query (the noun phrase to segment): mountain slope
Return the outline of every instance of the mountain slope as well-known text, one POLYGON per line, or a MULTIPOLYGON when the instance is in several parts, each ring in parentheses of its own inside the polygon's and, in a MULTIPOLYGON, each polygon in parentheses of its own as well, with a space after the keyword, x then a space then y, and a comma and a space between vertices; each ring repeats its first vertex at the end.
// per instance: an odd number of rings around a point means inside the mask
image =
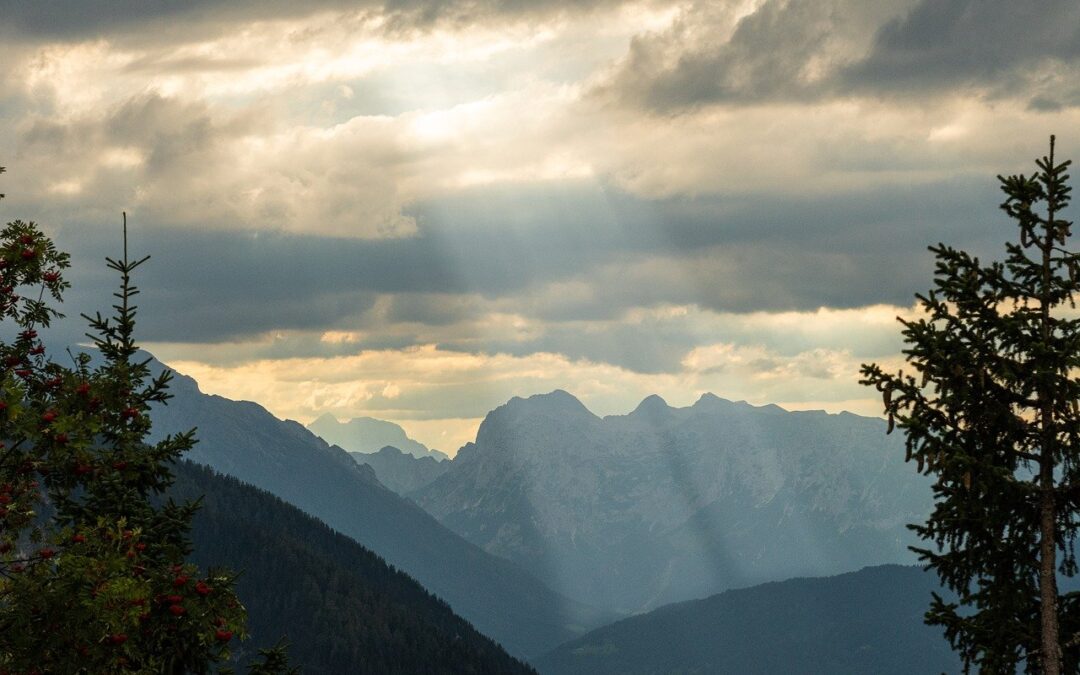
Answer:
POLYGON ((340 446, 350 452, 373 453, 386 446, 395 447, 417 458, 428 457, 441 461, 448 459, 447 455, 437 450, 429 449, 421 443, 408 437, 402 427, 390 422, 368 417, 358 417, 345 422, 340 422, 332 415, 328 413, 321 416, 308 425, 308 429, 329 443, 340 446))
POLYGON ((393 446, 387 446, 374 453, 349 452, 356 462, 370 466, 374 471, 379 481, 392 490, 403 495, 422 488, 431 483, 449 469, 450 461, 439 461, 430 456, 416 457, 405 453, 393 446))
POLYGON ((828 578, 802 578, 725 592, 705 599, 671 605, 601 628, 566 644, 535 661, 543 675, 660 675, 670 673, 738 673, 748 675, 784 673, 795 675, 908 675, 912 673, 958 672, 960 662, 950 650, 940 628, 924 626, 922 619, 932 591, 940 591, 935 575, 914 567, 881 566, 828 578))
POLYGON ((273 495, 188 461, 175 466, 177 481, 168 494, 178 500, 202 498, 202 507, 193 521, 194 560, 204 566, 224 566, 241 573, 236 588, 248 611, 251 639, 240 646, 247 655, 273 644, 284 635, 290 642, 290 660, 308 674, 369 673, 375 675, 426 673, 523 674, 535 672, 505 653, 407 575, 392 568, 373 553, 273 495))
POLYGON ((903 463, 902 438, 886 436, 882 420, 817 412, 788 412, 775 406, 756 407, 705 395, 691 407, 675 409, 653 395, 627 415, 598 418, 567 392, 514 399, 488 414, 474 442, 462 448, 445 474, 411 496, 449 527, 488 551, 517 562, 558 591, 597 606, 629 613, 737 587, 798 576, 835 574, 873 564, 914 561, 906 546, 913 540, 905 524, 922 518, 932 503, 928 481, 903 463))
POLYGON ((198 427, 198 443, 187 458, 269 491, 382 556, 449 603, 454 611, 516 655, 535 655, 601 622, 603 617, 555 593, 514 564, 488 554, 448 530, 412 502, 401 497, 379 483, 370 467, 358 465, 343 449, 330 446, 296 422, 278 420, 257 404, 202 394, 193 379, 177 375, 170 391, 175 395, 168 405, 153 409, 154 437, 198 427))

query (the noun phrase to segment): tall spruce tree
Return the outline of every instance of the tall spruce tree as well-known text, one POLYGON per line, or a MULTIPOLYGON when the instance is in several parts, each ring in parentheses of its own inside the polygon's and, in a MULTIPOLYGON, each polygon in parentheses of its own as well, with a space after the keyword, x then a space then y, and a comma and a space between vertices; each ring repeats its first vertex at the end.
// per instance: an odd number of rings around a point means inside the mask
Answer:
MULTIPOLYGON (((125 223, 123 256, 107 264, 121 276, 112 317, 88 316, 100 362, 85 354, 65 354, 71 366, 53 360, 40 336, 60 314, 50 301, 59 303, 69 285, 63 275, 70 261, 33 222, 13 221, 0 230, 0 675, 28 674, 189 673, 229 672, 230 646, 245 634, 245 611, 233 591, 233 574, 218 570, 202 572, 186 559, 191 552, 189 531, 196 504, 157 503, 173 478, 170 465, 194 444, 194 431, 170 436, 153 445, 144 440, 150 429, 149 404, 167 402, 170 372, 151 378, 147 359, 138 358, 134 336, 136 290, 130 274, 147 259, 128 260, 125 223)), ((282 673, 289 672, 283 649, 274 649, 251 672, 282 673)))
POLYGON ((1068 250, 1071 223, 1061 217, 1070 200, 1066 162, 1056 163, 1052 136, 1049 155, 1036 161, 1038 171, 1032 175, 997 176, 1006 197, 1000 207, 1017 223, 1017 241, 1006 244, 1005 261, 983 264, 977 257, 943 244, 929 247, 937 259, 933 290, 916 296, 923 313, 917 318, 903 321, 904 357, 914 372, 887 374, 876 364, 862 366, 862 382, 882 392, 890 432, 896 426, 906 433, 907 459, 934 479, 934 509, 925 523, 910 526, 927 544, 913 549, 956 595, 955 603, 935 594, 925 618, 928 624, 942 626, 946 637, 962 658, 966 672, 1005 673, 1076 673, 1080 667, 1080 594, 1058 592, 1058 574, 1070 578, 1078 573, 1074 549, 1080 518, 1080 324, 1073 299, 1080 288, 1080 256, 1068 250))

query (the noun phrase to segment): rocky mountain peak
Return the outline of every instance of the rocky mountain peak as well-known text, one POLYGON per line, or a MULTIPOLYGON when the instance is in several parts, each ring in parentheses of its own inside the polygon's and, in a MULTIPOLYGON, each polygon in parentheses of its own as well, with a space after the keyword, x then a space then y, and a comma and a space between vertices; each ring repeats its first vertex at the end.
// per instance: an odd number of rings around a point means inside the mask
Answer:
POLYGON ((548 393, 532 395, 527 398, 513 397, 505 404, 489 412, 480 428, 493 423, 514 422, 532 417, 551 417, 562 420, 585 419, 594 420, 599 419, 577 398, 564 390, 558 389, 548 393))
POLYGON ((516 396, 510 403, 520 406, 526 406, 530 409, 545 412, 581 414, 591 417, 595 417, 584 405, 580 400, 565 390, 557 389, 548 393, 533 395, 524 400, 516 396))
POLYGON ((908 523, 919 520, 928 502, 929 483, 904 464, 902 438, 886 436, 882 420, 787 411, 775 405, 758 406, 705 394, 691 407, 672 408, 659 396, 648 396, 629 414, 597 418, 565 391, 513 400, 487 415, 474 444, 465 446, 444 475, 411 495, 442 522, 488 551, 521 563, 563 593, 608 609, 631 612, 732 587, 800 575, 834 573, 866 564, 910 561, 908 523), (803 552, 792 557, 792 546, 803 552))
POLYGON ((665 420, 670 417, 674 410, 663 398, 656 394, 652 394, 643 399, 639 405, 629 414, 630 417, 642 419, 652 422, 657 422, 665 420))
POLYGON ((444 453, 428 448, 421 443, 408 437, 403 428, 391 422, 368 417, 357 417, 342 423, 333 414, 325 413, 308 425, 308 429, 327 441, 341 446, 350 452, 373 453, 386 446, 392 446, 407 454, 417 457, 431 456, 438 460, 448 459, 444 453))
POLYGON ((696 408, 702 407, 703 408, 722 404, 726 401, 711 392, 704 392, 692 406, 696 408))

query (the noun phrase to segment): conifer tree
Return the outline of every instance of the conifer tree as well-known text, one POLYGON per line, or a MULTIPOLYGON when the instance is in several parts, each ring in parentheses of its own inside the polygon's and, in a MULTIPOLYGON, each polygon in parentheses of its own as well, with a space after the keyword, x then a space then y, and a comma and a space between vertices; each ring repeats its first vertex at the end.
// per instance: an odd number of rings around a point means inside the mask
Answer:
POLYGON ((925 523, 910 526, 927 544, 912 549, 956 596, 955 602, 935 594, 925 620, 941 627, 968 672, 1070 674, 1080 669, 1080 595, 1059 593, 1057 576, 1071 577, 1077 574, 1074 546, 1080 519, 1080 326, 1073 299, 1080 289, 1080 257, 1068 249, 1072 223, 1061 217, 1070 200, 1066 162, 1057 163, 1052 136, 1049 155, 1036 161, 1038 172, 997 178, 1006 197, 1000 208, 1017 223, 1017 240, 1006 244, 1005 261, 985 264, 976 257, 941 243, 930 248, 937 260, 932 290, 916 296, 923 314, 903 321, 904 356, 911 370, 888 375, 876 364, 862 366, 863 383, 882 391, 890 432, 895 426, 905 432, 907 458, 933 479, 934 509, 925 523))
MULTIPOLYGON (((7 339, 0 339, 0 674, 204 673, 227 670, 231 642, 245 636, 245 612, 233 590, 233 575, 223 571, 201 571, 185 559, 191 552, 189 529, 196 504, 156 503, 173 480, 169 465, 194 444, 194 432, 170 436, 152 446, 143 441, 150 429, 149 404, 168 401, 169 371, 151 379, 148 360, 139 360, 133 335, 136 311, 131 273, 147 259, 128 260, 125 224, 123 257, 107 263, 121 278, 112 317, 88 317, 99 359, 67 353, 71 366, 54 361, 38 333, 61 315, 55 307, 70 284, 62 278, 71 261, 32 222, 13 221, 0 231, 0 324, 7 339)), ((258 672, 285 672, 283 653, 273 652, 258 672)))

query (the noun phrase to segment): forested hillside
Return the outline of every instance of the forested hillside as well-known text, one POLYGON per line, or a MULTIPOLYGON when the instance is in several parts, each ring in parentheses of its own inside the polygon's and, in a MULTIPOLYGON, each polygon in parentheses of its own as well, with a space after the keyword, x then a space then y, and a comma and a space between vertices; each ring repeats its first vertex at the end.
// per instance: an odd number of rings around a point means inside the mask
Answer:
POLYGON ((700 674, 779 675, 909 675, 959 671, 959 661, 944 638, 941 629, 923 624, 923 616, 932 591, 942 592, 935 575, 916 567, 882 566, 826 578, 803 578, 729 591, 704 599, 675 604, 601 628, 564 645, 535 662, 544 675, 673 675, 700 674))
POLYGON ((186 457, 268 491, 322 521, 381 556, 445 600, 458 613, 517 656, 535 656, 616 617, 593 610, 557 594, 512 562, 493 556, 451 532, 413 502, 394 493, 379 482, 370 466, 357 464, 343 449, 328 444, 297 423, 278 419, 257 404, 203 394, 194 380, 178 374, 169 388, 174 395, 167 405, 152 408, 155 438, 197 427, 197 444, 186 457))
POLYGON ((252 637, 242 649, 245 658, 287 636, 291 659, 307 674, 371 673, 381 675, 422 673, 509 674, 534 672, 453 613, 447 604, 426 591, 410 577, 386 564, 382 558, 271 494, 191 462, 176 465, 177 481, 169 494, 176 499, 203 498, 202 506, 193 523, 194 559, 204 565, 227 566, 241 573, 236 589, 248 612, 252 637))

